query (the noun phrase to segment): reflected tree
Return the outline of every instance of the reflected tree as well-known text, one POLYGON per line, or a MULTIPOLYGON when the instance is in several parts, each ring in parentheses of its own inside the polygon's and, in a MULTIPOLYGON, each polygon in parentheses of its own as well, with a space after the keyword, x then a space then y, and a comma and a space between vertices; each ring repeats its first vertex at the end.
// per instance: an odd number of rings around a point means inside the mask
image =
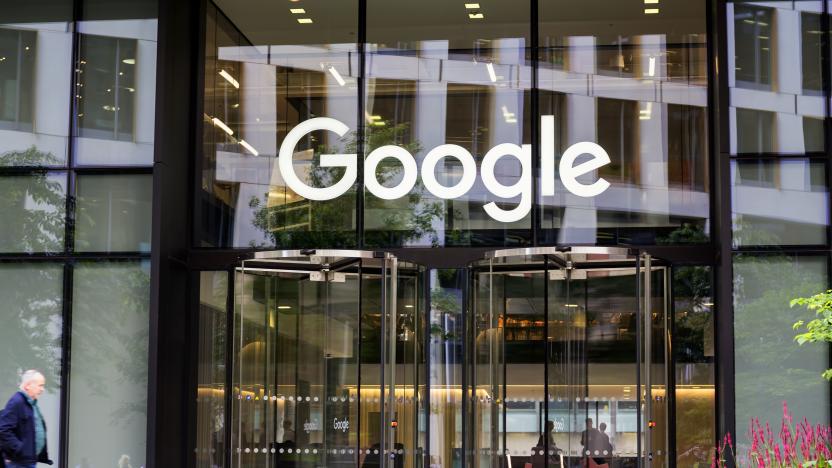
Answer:
MULTIPOLYGON (((3 184, 3 195, 0 199, 0 219, 15 221, 0 223, 0 239, 4 245, 13 245, 15 250, 29 253, 34 252, 54 252, 63 250, 66 197, 64 187, 58 178, 49 175, 45 170, 41 171, 36 170, 30 174, 5 178, 8 182, 3 184)), ((0 166, 39 167, 45 164, 53 164, 59 161, 50 153, 44 153, 31 146, 28 150, 7 152, 0 155, 0 166)))
MULTIPOLYGON (((248 204, 254 211, 253 225, 267 236, 273 246, 290 247, 345 247, 356 246, 355 224, 356 194, 354 188, 335 200, 313 201, 305 200, 288 203, 270 203, 268 192, 263 199, 252 197, 248 204)), ((404 199, 391 201, 379 199, 368 192, 365 196, 364 207, 365 213, 382 213, 383 219, 374 221, 384 225, 387 232, 394 233, 400 243, 428 236, 434 246, 438 241, 436 232, 432 225, 433 220, 443 216, 442 203, 426 201, 424 186, 418 184, 404 199)), ((408 134, 408 124, 400 124, 387 128, 373 129, 367 136, 365 143, 366 154, 383 145, 397 144, 415 155, 421 148, 418 142, 400 143, 408 134)), ((343 177, 345 169, 341 167, 321 167, 320 154, 338 153, 340 151, 322 145, 315 150, 306 182, 313 187, 320 188, 332 185, 343 177)), ((388 158, 377 166, 376 178, 382 185, 393 186, 401 176, 402 166, 388 158)), ((358 153, 358 132, 352 132, 344 146, 345 153, 358 153)))

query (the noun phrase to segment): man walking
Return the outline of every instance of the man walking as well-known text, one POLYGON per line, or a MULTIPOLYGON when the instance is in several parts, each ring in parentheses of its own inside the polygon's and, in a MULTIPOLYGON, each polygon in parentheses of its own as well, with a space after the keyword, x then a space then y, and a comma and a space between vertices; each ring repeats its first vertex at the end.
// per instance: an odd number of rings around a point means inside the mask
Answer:
POLYGON ((45 388, 45 378, 41 373, 35 370, 28 370, 22 375, 20 387, 20 391, 14 394, 8 401, 0 417, 0 450, 8 468, 34 468, 38 462, 50 465, 53 463, 48 456, 46 444, 46 426, 39 409, 37 400, 45 388))

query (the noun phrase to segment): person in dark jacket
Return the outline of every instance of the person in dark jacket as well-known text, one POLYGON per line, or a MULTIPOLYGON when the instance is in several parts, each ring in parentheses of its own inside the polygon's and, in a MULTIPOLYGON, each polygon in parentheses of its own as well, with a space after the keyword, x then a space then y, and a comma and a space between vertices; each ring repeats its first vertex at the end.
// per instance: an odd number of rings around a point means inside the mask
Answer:
POLYGON ((49 458, 46 445, 46 426, 37 403, 37 399, 44 390, 45 378, 40 372, 33 370, 25 371, 21 380, 20 391, 15 393, 8 401, 0 417, 0 446, 7 468, 34 468, 38 462, 50 465, 53 463, 49 458))

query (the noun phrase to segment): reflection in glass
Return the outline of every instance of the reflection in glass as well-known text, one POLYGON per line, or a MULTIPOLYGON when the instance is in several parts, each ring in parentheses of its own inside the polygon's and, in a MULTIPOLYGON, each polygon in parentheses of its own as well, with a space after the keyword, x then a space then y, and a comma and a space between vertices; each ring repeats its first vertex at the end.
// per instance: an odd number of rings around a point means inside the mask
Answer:
POLYGON ((0 331, 0 396, 4 400, 18 390, 19 376, 25 370, 36 369, 43 373, 46 379, 45 391, 38 399, 38 405, 49 429, 47 433, 47 446, 52 460, 60 460, 60 413, 62 302, 63 266, 58 264, 2 263, 0 269, 0 297, 4 298, 0 304, 0 321, 3 325, 0 331))
POLYGON ((430 398, 427 424, 430 428, 430 441, 429 466, 460 466, 464 465, 462 422, 463 415, 464 347, 465 340, 463 306, 463 289, 465 285, 465 272, 461 270, 448 270, 431 270, 430 314, 428 326, 429 342, 427 365, 429 369, 428 382, 430 389, 430 398))
POLYGON ((40 174, 0 177, 0 218, 7 221, 0 224, 0 252, 19 252, 34 253, 63 251, 64 245, 64 238, 66 195, 66 175, 62 173, 40 174))
POLYGON ((234 327, 232 434, 232 467, 281 467, 350 466, 378 467, 383 458, 394 460, 393 466, 422 466, 426 427, 424 417, 424 365, 421 287, 420 271, 406 263, 387 260, 325 258, 321 264, 297 258, 292 272, 276 263, 237 268, 234 327), (324 264, 341 264, 336 273, 318 270, 324 264), (299 271, 306 262, 310 271, 299 271))
POLYGON ((667 454, 668 414, 666 406, 667 364, 666 269, 654 267, 650 276, 652 321, 646 323, 639 312, 644 275, 639 280, 633 256, 577 253, 551 256, 502 257, 479 263, 473 277, 475 292, 474 306, 473 394, 471 436, 476 466, 504 466, 509 459, 512 466, 578 466, 592 457, 597 464, 610 463, 628 466, 637 462, 639 443, 644 451, 650 442, 654 463, 664 464, 667 454), (648 412, 638 413, 640 390, 650 382, 650 418, 657 423, 654 431, 645 431, 648 412), (645 358, 649 349, 650 362, 645 358))
POLYGON ((823 93, 823 56, 821 22, 824 2, 816 0, 804 0, 793 2, 759 2, 731 1, 726 4, 728 60, 727 73, 729 92, 729 142, 731 154, 760 153, 803 154, 814 151, 823 151, 825 144, 822 130, 816 121, 827 116, 823 93))
POLYGON ((155 120, 157 27, 156 6, 153 1, 135 0, 104 2, 88 2, 82 10, 83 19, 78 24, 78 57, 74 67, 76 112, 74 124, 75 163, 79 165, 114 165, 149 166, 153 161, 154 124, 155 120))
POLYGON ((278 170, 276 156, 286 134, 299 123, 315 117, 330 117, 345 123, 351 130, 341 138, 331 132, 317 131, 303 137, 293 151, 293 169, 303 182, 313 187, 326 187, 342 179, 344 171, 341 167, 322 167, 319 163, 322 154, 356 153, 358 146, 356 118, 359 74, 356 55, 357 1, 346 2, 314 8, 308 5, 303 9, 309 17, 293 14, 283 4, 266 7, 258 3, 221 1, 207 9, 202 181, 199 202, 202 221, 197 232, 202 245, 243 247, 252 246, 354 246, 356 242, 356 204, 354 187, 333 201, 309 201, 289 188, 278 170), (313 23, 298 23, 305 18, 313 23), (267 24, 259 20, 271 17, 267 24))
MULTIPOLYGON (((783 401, 787 403, 796 421, 802 421, 805 416, 812 424, 828 422, 829 387, 823 383, 821 374, 828 366, 828 347, 821 344, 799 346, 794 340, 792 325, 796 320, 813 318, 814 314, 804 309, 790 308, 789 303, 792 298, 808 296, 828 288, 827 256, 808 256, 792 257, 781 254, 764 255, 740 254, 734 257, 734 302, 736 417, 737 433, 745 435, 751 418, 759 418, 764 424, 767 420, 775 428, 781 423, 783 401)), ((739 443, 749 443, 744 436, 739 443)))
MULTIPOLYGON (((439 1, 415 3, 369 0, 367 6, 367 43, 366 74, 367 78, 365 156, 378 147, 389 144, 403 146, 413 155, 419 167, 430 150, 442 144, 457 145, 472 155, 478 166, 487 151, 499 143, 530 144, 530 105, 531 69, 527 59, 529 43, 529 10, 506 0, 468 7, 439 1)), ((484 210, 482 206, 494 200, 503 211, 515 210, 527 193, 504 200, 489 193, 479 177, 465 194, 452 200, 443 200, 426 189, 420 180, 407 197, 389 202, 365 192, 365 234, 368 245, 524 245, 530 242, 530 215, 511 223, 496 222, 484 210)), ((518 159, 504 156, 497 164, 494 174, 499 183, 509 186, 522 182, 524 175, 518 159)), ((448 188, 461 180, 462 164, 454 157, 443 157, 436 168, 438 182, 448 188)), ((394 186, 400 181, 401 164, 388 161, 375 175, 384 186, 394 186)))
POLYGON ((196 468, 226 468, 225 464, 227 449, 225 435, 228 430, 226 426, 226 346, 229 339, 226 323, 228 315, 229 274, 224 271, 199 272, 200 296, 198 336, 196 442, 196 468))
POLYGON ((41 165, 51 166, 62 165, 66 163, 70 108, 70 90, 72 46, 72 0, 59 0, 47 4, 42 2, 19 8, 4 8, 0 13, 0 166, 41 165), (27 153, 29 158, 22 159, 18 156, 27 153))
POLYGON ((688 266, 673 268, 673 351, 675 359, 676 461, 676 466, 710 466, 716 428, 715 413, 714 360, 714 308, 712 296, 712 275, 709 267, 688 266))
POLYGON ((824 163, 818 160, 789 158, 778 160, 731 160, 733 229, 734 245, 739 246, 768 245, 822 245, 827 243, 827 227, 829 223, 828 204, 828 191, 826 187, 826 173, 824 163))
POLYGON ((68 466, 141 466, 145 465, 147 400, 150 264, 146 262, 120 262, 80 263, 74 268, 71 344, 72 365, 69 377, 72 390, 69 397, 68 466), (91 432, 90 427, 98 428, 91 432))
POLYGON ((541 233, 545 243, 617 244, 696 243, 706 242, 709 214, 707 133, 706 128, 707 86, 705 9, 703 4, 679 0, 653 5, 636 5, 612 9, 602 0, 584 1, 578 9, 573 2, 558 0, 540 3, 539 106, 541 115, 554 115, 555 128, 541 128, 541 133, 555 132, 555 160, 574 143, 585 141, 599 143, 611 157, 611 163, 577 180, 589 184, 602 177, 613 185, 603 193, 590 199, 571 194, 556 177, 554 194, 541 193, 541 233))
POLYGON ((124 251, 133 252, 150 252, 152 185, 152 177, 148 175, 78 175, 76 186, 76 224, 75 251, 112 252, 124 251))

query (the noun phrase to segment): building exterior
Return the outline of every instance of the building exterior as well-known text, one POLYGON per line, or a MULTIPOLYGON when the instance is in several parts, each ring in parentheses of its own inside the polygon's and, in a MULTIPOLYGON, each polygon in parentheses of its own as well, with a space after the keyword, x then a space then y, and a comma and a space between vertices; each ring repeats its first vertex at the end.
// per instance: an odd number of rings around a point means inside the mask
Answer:
POLYGON ((819 376, 830 364, 826 344, 796 345, 792 323, 812 316, 788 301, 830 288, 830 3, 825 1, 631 0, 438 1, 322 0, 34 0, 0 5, 0 389, 11 395, 21 370, 42 369, 48 388, 40 403, 49 428, 49 449, 59 467, 578 466, 589 456, 616 466, 709 466, 715 442, 732 433, 742 451, 750 418, 779 423, 784 400, 796 417, 829 424, 829 385, 819 376))

